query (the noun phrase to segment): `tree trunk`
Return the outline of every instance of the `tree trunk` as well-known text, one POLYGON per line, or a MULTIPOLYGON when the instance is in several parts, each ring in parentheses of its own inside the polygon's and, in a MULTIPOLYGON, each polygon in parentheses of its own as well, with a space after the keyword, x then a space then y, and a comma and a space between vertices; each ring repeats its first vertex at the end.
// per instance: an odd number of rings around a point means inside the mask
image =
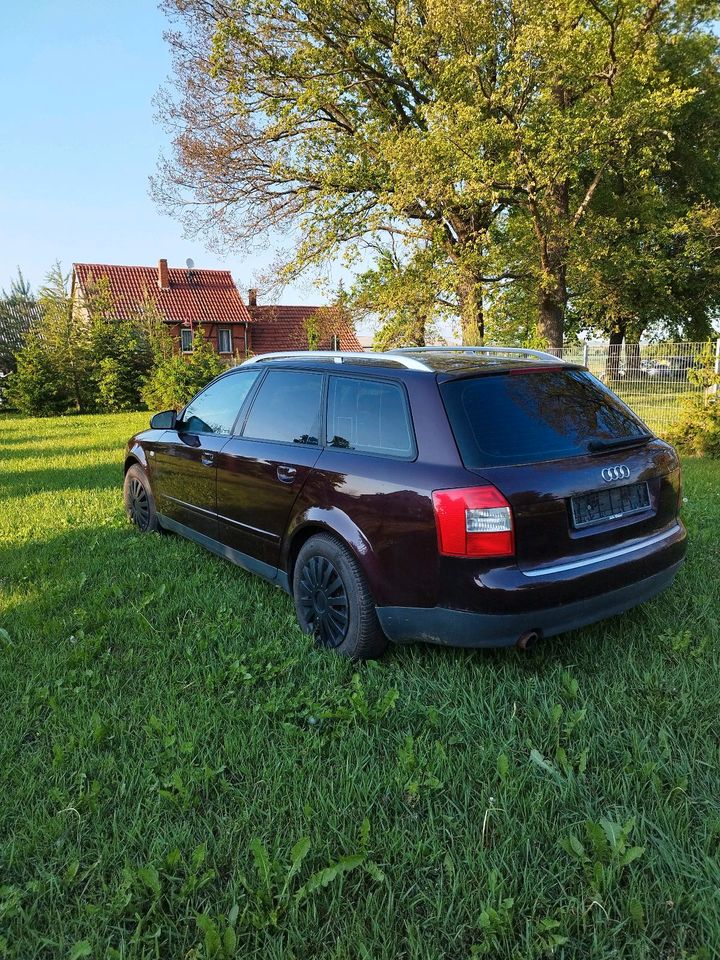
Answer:
POLYGON ((412 345, 422 347, 426 346, 426 326, 425 317, 418 315, 413 326, 412 335, 411 337, 412 345))
POLYGON ((466 277, 460 280, 458 288, 458 296, 460 305, 462 340, 464 346, 483 345, 484 336, 483 284, 470 277, 466 277))
POLYGON ((562 351, 564 326, 565 306, 564 299, 559 295, 557 290, 540 290, 538 333, 545 341, 548 347, 552 349, 562 351))
POLYGON ((568 251, 566 232, 569 215, 569 189, 567 180, 552 187, 552 213, 550 233, 546 225, 542 226, 539 217, 536 224, 536 232, 541 242, 541 266, 543 278, 539 290, 539 309, 538 334, 545 340, 548 347, 556 351, 561 355, 564 341, 564 322, 568 297, 566 278, 568 251))
POLYGON ((605 370, 605 378, 606 382, 610 383, 619 379, 619 369, 622 344, 625 334, 625 324, 622 322, 615 325, 611 331, 609 339, 609 346, 605 370))
POLYGON ((635 341, 629 342, 626 336, 625 347, 625 379, 636 383, 642 378, 641 366, 640 343, 635 341))

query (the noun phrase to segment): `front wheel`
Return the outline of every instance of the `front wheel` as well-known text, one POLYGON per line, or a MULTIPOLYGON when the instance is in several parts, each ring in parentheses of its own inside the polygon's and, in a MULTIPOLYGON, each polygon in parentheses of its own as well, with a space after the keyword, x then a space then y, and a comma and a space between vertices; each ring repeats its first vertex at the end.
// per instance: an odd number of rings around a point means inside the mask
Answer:
POLYGON ((142 532, 149 532, 158 530, 158 522, 154 499, 147 476, 139 464, 132 464, 125 475, 124 490, 124 500, 126 512, 129 520, 142 532))
POLYGON ((388 642, 379 624, 372 595, 357 560, 343 544, 330 535, 319 534, 310 538, 302 547, 298 555, 293 574, 293 593, 298 621, 304 632, 313 634, 319 643, 353 659, 377 659, 384 653, 388 642))

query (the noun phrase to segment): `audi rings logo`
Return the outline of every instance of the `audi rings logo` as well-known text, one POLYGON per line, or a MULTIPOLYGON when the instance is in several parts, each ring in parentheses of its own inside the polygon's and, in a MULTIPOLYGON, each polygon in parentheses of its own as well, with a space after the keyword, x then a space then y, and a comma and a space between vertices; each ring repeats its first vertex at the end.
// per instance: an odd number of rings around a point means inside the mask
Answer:
POLYGON ((614 465, 616 466, 607 467, 602 470, 601 475, 605 482, 612 482, 630 478, 630 469, 625 465, 614 465))

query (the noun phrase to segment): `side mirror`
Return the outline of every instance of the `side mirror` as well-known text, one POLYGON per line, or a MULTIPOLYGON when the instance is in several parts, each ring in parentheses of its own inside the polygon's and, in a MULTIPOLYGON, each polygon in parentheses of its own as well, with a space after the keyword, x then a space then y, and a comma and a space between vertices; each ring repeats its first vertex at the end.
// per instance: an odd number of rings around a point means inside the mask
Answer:
POLYGON ((167 411, 160 412, 152 416, 150 422, 150 427, 153 429, 174 429, 177 422, 177 414, 175 410, 165 410, 167 411))

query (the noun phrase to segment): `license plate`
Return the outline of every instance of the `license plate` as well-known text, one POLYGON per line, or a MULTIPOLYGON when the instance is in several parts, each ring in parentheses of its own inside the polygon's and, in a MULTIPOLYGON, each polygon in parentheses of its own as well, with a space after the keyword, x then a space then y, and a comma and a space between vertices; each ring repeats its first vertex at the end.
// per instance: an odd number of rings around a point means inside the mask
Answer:
POLYGON ((594 492, 571 498, 571 508, 574 527, 579 528, 619 518, 646 510, 650 503, 647 483, 643 482, 594 492))

